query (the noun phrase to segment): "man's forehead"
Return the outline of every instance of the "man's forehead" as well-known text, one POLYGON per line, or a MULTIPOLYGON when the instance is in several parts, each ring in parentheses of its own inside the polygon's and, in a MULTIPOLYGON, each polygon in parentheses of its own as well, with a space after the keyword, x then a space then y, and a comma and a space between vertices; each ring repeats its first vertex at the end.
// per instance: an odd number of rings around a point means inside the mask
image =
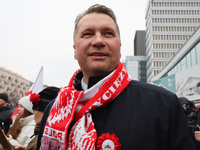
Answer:
POLYGON ((95 26, 93 25, 98 26, 102 26, 104 28, 110 29, 109 28, 114 30, 116 29, 116 25, 113 19, 109 16, 105 14, 97 13, 92 13, 90 14, 85 15, 83 18, 82 17, 78 24, 77 28, 83 30, 87 29, 91 29, 95 26), (91 22, 93 22, 96 24, 91 24, 91 22), (99 23, 96 23, 97 22, 99 23))

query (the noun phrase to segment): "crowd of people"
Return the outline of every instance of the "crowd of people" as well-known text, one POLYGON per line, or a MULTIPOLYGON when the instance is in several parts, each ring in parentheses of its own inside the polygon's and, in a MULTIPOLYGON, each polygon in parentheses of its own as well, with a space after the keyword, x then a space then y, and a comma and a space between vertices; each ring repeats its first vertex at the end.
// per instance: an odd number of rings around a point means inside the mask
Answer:
MULTIPOLYGON (((16 150, 79 150, 100 150, 104 149, 123 150, 157 150, 198 150, 194 140, 200 141, 200 131, 192 131, 189 126, 188 122, 191 121, 188 115, 194 114, 195 109, 190 110, 183 109, 186 105, 180 102, 183 100, 167 90, 157 86, 137 81, 131 80, 124 66, 120 61, 121 53, 120 49, 121 45, 120 32, 114 12, 109 8, 103 5, 96 4, 91 6, 85 11, 77 16, 75 21, 74 38, 74 58, 78 61, 80 68, 72 76, 68 85, 60 89, 56 87, 48 87, 38 93, 33 93, 20 99, 19 103, 20 107, 18 108, 19 114, 15 115, 11 123, 10 117, 14 110, 7 102, 8 98, 5 93, 0 94, 0 108, 5 107, 6 114, 5 118, 0 120, 1 126, 8 140, 16 150)), ((199 129, 198 124, 200 123, 196 123, 191 126, 192 129, 199 129)), ((198 88, 200 92, 200 82, 198 88)))
MULTIPOLYGON (((52 100, 57 96, 60 89, 56 87, 51 86, 44 89, 40 92, 38 94, 34 93, 30 94, 29 96, 25 96, 20 99, 19 101, 19 105, 18 112, 17 114, 13 116, 12 125, 11 123, 8 127, 4 126, 9 129, 8 131, 3 129, 2 129, 6 136, 8 141, 10 142, 15 150, 35 150, 37 145, 37 138, 40 126, 41 119, 43 115, 43 112, 45 108, 51 100, 52 100)), ((8 120, 10 120, 12 114, 11 112, 7 119, 8 120)), ((3 122, 7 121, 4 119, 5 120, 0 120, 2 126, 2 122, 3 122)), ((2 144, 1 146, 0 150, 3 150, 2 144)), ((1 100, 1 95, 0 93, 0 102, 1 100)), ((6 95, 5 93, 2 94, 6 95)))

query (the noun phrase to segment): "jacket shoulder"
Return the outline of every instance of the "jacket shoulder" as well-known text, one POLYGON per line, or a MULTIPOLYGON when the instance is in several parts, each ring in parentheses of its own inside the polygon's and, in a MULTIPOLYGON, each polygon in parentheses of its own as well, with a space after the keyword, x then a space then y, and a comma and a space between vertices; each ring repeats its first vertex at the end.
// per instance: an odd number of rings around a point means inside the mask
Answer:
POLYGON ((164 96, 170 97, 174 97, 175 96, 176 98, 176 94, 175 94, 168 90, 162 87, 160 87, 156 85, 151 84, 138 81, 134 80, 131 80, 130 85, 129 83, 129 87, 135 89, 135 90, 139 90, 140 92, 140 90, 147 93, 155 93, 160 94, 164 96))

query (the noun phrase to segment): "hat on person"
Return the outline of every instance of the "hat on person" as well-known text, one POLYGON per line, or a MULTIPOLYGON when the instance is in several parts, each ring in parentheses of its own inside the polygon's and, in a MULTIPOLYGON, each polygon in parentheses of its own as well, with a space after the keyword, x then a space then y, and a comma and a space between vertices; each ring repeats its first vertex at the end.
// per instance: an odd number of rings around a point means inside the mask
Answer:
POLYGON ((43 112, 45 108, 48 104, 50 102, 57 97, 58 93, 60 89, 56 87, 52 86, 51 86, 49 87, 48 87, 44 89, 40 92, 38 94, 34 93, 33 92, 30 96, 30 100, 33 104, 33 105, 32 109, 34 110, 41 111, 43 112))
POLYGON ((188 107, 192 108, 190 109, 195 108, 194 102, 193 104, 191 101, 190 101, 185 97, 179 97, 179 100, 182 106, 185 105, 188 107))
POLYGON ((179 100, 181 104, 182 105, 190 101, 186 98, 184 97, 179 97, 179 100))
POLYGON ((33 109, 32 111, 32 106, 33 106, 30 100, 29 101, 29 96, 25 96, 23 97, 19 100, 19 104, 23 107, 28 111, 31 113, 34 113, 33 109))
POLYGON ((0 93, 0 99, 5 100, 3 101, 8 102, 8 98, 7 94, 3 93, 0 93))

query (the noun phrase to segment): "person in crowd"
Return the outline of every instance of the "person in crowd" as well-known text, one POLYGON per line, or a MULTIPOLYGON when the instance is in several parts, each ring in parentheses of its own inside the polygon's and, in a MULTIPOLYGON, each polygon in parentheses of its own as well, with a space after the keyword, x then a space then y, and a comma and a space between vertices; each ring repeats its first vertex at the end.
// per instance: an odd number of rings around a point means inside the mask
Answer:
POLYGON ((195 137, 195 132, 199 130, 198 125, 200 122, 200 108, 196 108, 194 103, 191 101, 190 101, 185 97, 179 97, 179 100, 181 104, 186 115, 188 121, 188 125, 191 136, 196 148, 196 150, 200 150, 200 143, 195 137))
POLYGON ((20 145, 27 146, 31 139, 31 135, 33 135, 35 126, 34 115, 33 116, 34 111, 32 109, 32 104, 30 101, 28 96, 24 96, 19 100, 19 104, 20 106, 18 109, 19 114, 13 116, 13 123, 10 128, 7 134, 8 139, 12 145, 20 145))
POLYGON ((198 91, 200 95, 200 82, 198 82, 197 85, 198 91))
POLYGON ((34 130, 34 135, 33 133, 32 139, 26 147, 21 145, 14 145, 12 146, 16 149, 14 150, 35 150, 37 145, 38 132, 39 132, 40 125, 43 114, 43 112, 48 103, 52 100, 55 99, 60 89, 56 87, 52 86, 51 86, 44 89, 40 92, 38 94, 34 93, 33 92, 30 96, 30 100, 33 104, 33 106, 32 108, 34 112, 34 119, 36 123, 36 126, 34 130))
MULTIPOLYGON (((196 150, 200 150, 200 131, 199 132, 200 129, 199 124, 200 126, 200 110, 199 112, 200 108, 197 108, 197 121, 195 122, 197 126, 199 129, 199 130, 195 131, 195 138, 198 142, 197 141, 198 147, 198 149, 196 150)), ((200 95, 200 82, 198 82, 197 85, 198 91, 200 95)))
POLYGON ((11 124, 12 124, 12 120, 10 118, 14 111, 14 107, 10 104, 8 104, 8 99, 9 101, 7 94, 5 93, 0 93, 0 124, 1 130, 2 128, 4 132, 6 135, 8 131, 11 124))
POLYGON ((194 103, 190 101, 185 97, 179 97, 179 100, 187 117, 189 122, 189 120, 191 120, 192 115, 193 117, 194 111, 196 108, 194 103))
POLYGON ((52 149, 56 150, 61 149, 66 149, 75 150, 79 149, 84 150, 88 149, 93 150, 107 149, 140 150, 195 150, 194 144, 191 138, 187 124, 186 118, 179 101, 176 95, 163 88, 154 85, 132 80, 128 74, 123 63, 120 62, 121 54, 120 49, 121 45, 120 34, 115 15, 111 9, 103 5, 95 4, 76 18, 74 34, 74 58, 78 61, 80 68, 74 74, 70 80, 68 86, 63 87, 60 91, 55 101, 52 101, 46 108, 41 123, 41 127, 39 132, 37 149, 44 150, 52 149))

